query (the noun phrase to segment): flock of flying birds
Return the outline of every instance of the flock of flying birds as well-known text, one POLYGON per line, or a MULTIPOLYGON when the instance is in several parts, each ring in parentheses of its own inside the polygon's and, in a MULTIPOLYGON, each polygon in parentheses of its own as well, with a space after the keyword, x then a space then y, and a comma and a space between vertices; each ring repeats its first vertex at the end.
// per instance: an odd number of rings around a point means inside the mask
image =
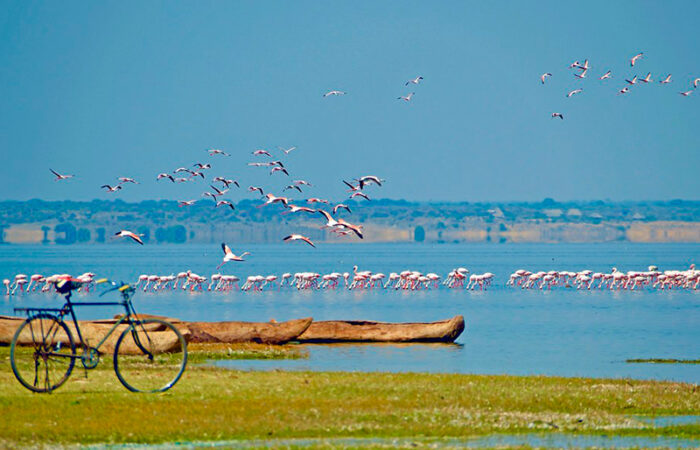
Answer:
MULTIPOLYGON (((361 225, 351 223, 342 218, 335 217, 341 209, 352 214, 350 207, 346 204, 340 202, 331 208, 330 201, 321 198, 311 197, 306 200, 307 206, 293 204, 291 197, 277 196, 270 192, 265 193, 263 187, 249 186, 247 191, 256 192, 265 200, 259 207, 275 204, 281 204, 285 209, 281 214, 292 214, 296 213, 321 214, 326 222, 321 228, 327 228, 338 236, 354 235, 361 239, 364 237, 361 225), (324 204, 332 211, 332 213, 319 206, 324 204)), ((181 183, 199 180, 207 180, 207 171, 212 169, 212 164, 197 162, 191 168, 180 167, 171 172, 162 172, 157 175, 156 181, 167 180, 173 183, 181 183)), ((234 204, 230 201, 222 198, 233 186, 240 188, 239 181, 221 176, 211 177, 210 190, 205 191, 201 196, 213 199, 216 208, 223 207, 235 210, 234 204)), ((289 171, 282 161, 276 158, 266 148, 252 151, 254 158, 266 158, 248 163, 249 167, 269 168, 269 174, 283 174, 289 177, 289 171)), ((343 180, 351 199, 361 198, 367 201, 371 200, 364 189, 373 184, 381 186, 385 180, 373 175, 365 175, 350 181, 343 180)), ((116 193, 129 184, 140 184, 135 179, 127 177, 118 177, 118 184, 105 184, 99 187, 109 193, 116 193)), ((244 257, 251 254, 247 252, 236 255, 227 244, 221 243, 224 254, 222 263, 216 269, 231 261, 244 261, 244 257)), ((282 191, 295 190, 302 194, 304 188, 313 186, 308 181, 300 179, 291 181, 282 191)), ((143 246, 142 235, 129 230, 120 230, 113 237, 129 238, 143 246)), ((301 241, 315 248, 315 244, 307 237, 300 234, 292 233, 281 239, 286 242, 301 241)), ((207 149, 209 157, 220 156, 227 157, 232 155, 220 149, 207 149)), ((72 174, 62 174, 50 169, 55 176, 55 181, 68 180, 76 176, 72 174)), ((347 95, 345 91, 332 90, 325 93, 323 97, 347 95)), ((405 86, 418 85, 423 79, 422 75, 405 82, 405 86)), ((178 207, 187 207, 195 204, 198 199, 179 201, 178 207)), ((416 92, 411 92, 396 99, 409 102, 416 92)), ((285 148, 279 147, 280 154, 289 155, 296 147, 285 148)))
MULTIPOLYGON (((284 210, 281 214, 305 213, 311 215, 320 214, 326 222, 320 228, 327 228, 338 236, 354 235, 363 240, 362 225, 358 225, 336 216, 340 210, 353 213, 347 204, 339 203, 332 206, 330 201, 321 198, 313 197, 306 199, 307 206, 294 204, 292 198, 267 192, 261 186, 249 186, 247 190, 252 193, 258 193, 263 201, 257 208, 275 204, 283 205, 284 210), (320 205, 326 205, 332 212, 327 211, 320 205)), ((180 167, 170 172, 159 173, 156 177, 156 181, 166 180, 172 183, 181 183, 208 179, 207 173, 212 167, 211 163, 196 162, 191 168, 180 167)), ((238 181, 221 176, 214 176, 209 184, 210 190, 203 192, 202 196, 213 199, 215 208, 225 207, 235 211, 235 206, 231 201, 223 199, 233 186, 240 188, 238 181)), ((370 202, 366 187, 373 185, 381 186, 385 180, 373 175, 363 175, 351 181, 341 180, 346 186, 350 199, 360 198, 370 202)), ((270 169, 269 174, 283 174, 289 177, 289 172, 282 161, 276 159, 270 151, 262 149, 252 151, 252 156, 258 160, 248 163, 248 167, 261 167, 270 169)), ((221 243, 224 254, 222 262, 217 269, 230 261, 243 261, 249 252, 235 254, 227 244, 221 243)), ((140 184, 135 179, 127 177, 119 177, 116 185, 105 184, 100 187, 108 192, 115 193, 128 184, 140 184)), ((305 188, 313 185, 304 179, 293 180, 282 191, 294 190, 301 194, 305 188)), ((129 230, 121 230, 114 234, 114 238, 129 238, 139 244, 144 245, 141 235, 129 230)), ((293 232, 281 239, 286 242, 301 241, 315 248, 315 244, 308 237, 293 232)), ((51 169, 49 170, 56 176, 55 181, 63 181, 76 177, 71 174, 61 174, 51 169)), ((218 156, 227 157, 231 155, 219 149, 206 150, 210 157, 218 156)), ((198 199, 179 201, 178 207, 187 207, 195 204, 198 199)), ((278 147, 281 153, 288 156, 296 147, 285 148, 278 147)))
MULTIPOLYGON (((337 96, 346 95, 348 92, 337 90, 331 90, 322 95, 324 98, 332 96, 337 96)), ((423 79, 422 75, 415 78, 405 82, 405 86, 414 85, 418 85, 423 79)), ((415 94, 415 92, 411 92, 406 95, 397 97, 397 100, 403 100, 407 102, 410 102, 415 94)))
MULTIPOLYGON (((625 79, 626 84, 618 91, 618 95, 628 94, 633 86, 652 83, 654 81, 650 71, 643 79, 635 75, 625 79)), ((575 71, 580 70, 573 75, 580 80, 588 78, 588 72, 591 68, 588 58, 582 63, 575 61, 570 64, 568 68, 575 71)), ((679 94, 684 97, 689 97, 700 84, 700 78, 695 78, 692 82, 692 89, 684 91, 680 91, 679 94)), ((630 66, 633 67, 644 57, 643 51, 630 58, 630 66)), ((566 97, 570 98, 583 92, 584 88, 577 88, 567 92, 566 97)), ((612 71, 608 70, 597 79, 603 81, 613 78, 612 71)), ((547 72, 540 75, 540 82, 544 85, 548 77, 552 77, 553 73, 547 72)), ((658 82, 663 85, 671 83, 672 75, 668 74, 658 82)), ((557 112, 553 112, 550 117, 564 119, 563 113, 557 112)))

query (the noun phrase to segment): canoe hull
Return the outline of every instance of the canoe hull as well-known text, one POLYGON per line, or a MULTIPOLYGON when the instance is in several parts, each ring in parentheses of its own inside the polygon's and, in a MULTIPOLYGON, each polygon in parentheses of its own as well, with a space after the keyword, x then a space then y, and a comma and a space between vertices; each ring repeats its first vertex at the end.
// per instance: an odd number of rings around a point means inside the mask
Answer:
POLYGON ((365 321, 314 321, 305 332, 300 335, 297 340, 304 343, 370 342, 454 342, 465 329, 465 324, 463 316, 459 315, 450 319, 431 323, 392 323, 365 321))

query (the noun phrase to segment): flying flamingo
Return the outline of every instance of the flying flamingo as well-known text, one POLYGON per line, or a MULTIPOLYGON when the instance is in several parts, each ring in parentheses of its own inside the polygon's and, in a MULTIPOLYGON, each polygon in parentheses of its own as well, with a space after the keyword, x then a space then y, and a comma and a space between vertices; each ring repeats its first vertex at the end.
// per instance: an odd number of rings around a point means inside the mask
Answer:
POLYGON ((407 95, 396 98, 402 100, 409 102, 407 101, 411 101, 412 97, 415 93, 416 92, 412 92, 407 95))
POLYGON ((288 206, 288 210, 283 212, 282 214, 288 214, 292 213, 301 212, 315 213, 316 211, 317 210, 311 208, 289 204, 288 206))
POLYGON ((259 191, 261 196, 264 196, 263 188, 259 187, 251 186, 249 186, 248 191, 251 192, 259 191))
POLYGON ((577 64, 575 66, 576 68, 581 69, 585 72, 586 71, 590 68, 588 59, 586 59, 583 65, 577 64))
POLYGON ((196 163, 192 166, 195 167, 199 168, 197 169, 203 170, 210 169, 211 167, 211 165, 207 163, 196 163))
POLYGON ((630 63, 631 61, 631 65, 633 68, 638 59, 642 58, 643 56, 643 52, 640 52, 631 58, 630 63))
POLYGON ((286 207, 288 207, 289 203, 289 199, 286 197, 277 197, 270 193, 268 193, 267 195, 266 193, 267 201, 262 205, 257 206, 261 207, 278 202, 280 202, 286 207))
POLYGON ((74 177, 76 175, 68 174, 64 174, 66 175, 60 174, 52 169, 50 169, 50 170, 56 177, 54 181, 57 181, 69 179, 74 177))
POLYGON ((410 80, 405 83, 405 86, 407 86, 410 84, 419 84, 422 79, 423 81, 423 77, 421 76, 419 76, 414 79, 410 80))
POLYGON ((648 83, 654 80, 651 79, 651 73, 649 72, 646 76, 646 77, 639 80, 640 81, 646 83, 648 83))
POLYGON ((563 120, 564 118, 563 114, 556 112, 555 112, 551 114, 552 119, 557 117, 563 120))
POLYGON ((180 201, 178 204, 179 207, 191 206, 196 203, 197 200, 190 200, 188 201, 180 201))
POLYGON ((625 94, 629 92, 631 90, 627 87, 623 87, 618 93, 618 95, 621 94, 625 94))
POLYGON ((588 69, 584 69, 580 74, 574 74, 574 76, 580 79, 586 78, 586 76, 588 69))
POLYGON ((221 196, 228 192, 230 190, 227 188, 221 190, 212 185, 209 186, 216 192, 216 195, 221 196))
POLYGON ((361 226, 355 225, 348 222, 341 218, 337 220, 338 226, 344 229, 345 229, 349 230, 353 232, 361 239, 363 239, 363 234, 361 230, 361 226))
POLYGON ((282 151, 286 154, 290 154, 289 153, 297 148, 296 146, 293 146, 287 149, 278 146, 278 149, 282 151))
POLYGON ((667 74, 669 75, 664 79, 660 81, 660 84, 667 84, 671 82, 671 74, 667 74))
POLYGON ((248 252, 244 252, 240 255, 235 255, 228 246, 224 243, 222 243, 221 246, 224 252, 224 257, 222 263, 217 266, 216 271, 226 263, 230 261, 234 261, 241 262, 246 260, 242 259, 247 255, 251 254, 248 252))
POLYGON ((230 185, 233 184, 240 188, 240 187, 239 183, 235 180, 229 179, 225 179, 227 178, 219 176, 212 179, 213 182, 219 182, 223 183, 226 187, 226 188, 230 188, 230 185))
POLYGON ((311 240, 309 238, 299 234, 292 234, 283 238, 284 241, 289 242, 300 240, 305 242, 315 248, 315 246, 311 240))
POLYGON ((139 235, 130 231, 126 230, 122 230, 116 233, 115 232, 115 237, 128 237, 130 238, 141 245, 144 245, 143 241, 142 241, 140 237, 144 235, 139 235))
POLYGON ((215 207, 223 206, 224 205, 229 206, 232 210, 236 210, 235 209, 234 205, 230 202, 226 200, 219 200, 221 201, 217 201, 215 207))
POLYGON ((294 184, 290 185, 289 185, 284 188, 283 191, 295 189, 299 191, 301 193, 303 192, 301 188, 297 185, 294 184))
POLYGON ((683 92, 679 92, 679 94, 685 97, 691 96, 690 95, 694 92, 691 90, 683 92))
POLYGON ((545 84, 545 81, 547 77, 551 77, 553 75, 550 73, 545 73, 541 75, 540 78, 542 84, 545 84))
POLYGON ((295 180, 292 182, 296 185, 300 185, 298 186, 305 185, 310 187, 313 185, 311 184, 305 180, 295 180))
POLYGON ((265 155, 269 157, 273 157, 272 156, 268 151, 263 149, 259 149, 252 152, 252 154, 256 156, 265 155))
POLYGON ((279 171, 282 172, 288 176, 289 176, 289 174, 285 168, 277 166, 278 167, 273 167, 270 172, 270 176, 271 175, 274 173, 279 171))
POLYGON ((157 181, 164 178, 168 178, 171 182, 175 182, 175 181, 172 175, 165 173, 160 173, 157 177, 157 181))
POLYGON ((333 207, 333 214, 336 214, 338 210, 338 209, 342 208, 346 210, 348 213, 352 213, 350 209, 347 205, 340 203, 342 204, 337 204, 337 205, 333 207))
POLYGON ((625 79, 625 81, 629 83, 631 85, 633 85, 637 83, 637 75, 635 75, 631 80, 625 79))
POLYGON ((359 182, 359 185, 360 189, 364 189, 364 186, 368 184, 374 183, 380 186, 382 186, 382 182, 387 181, 379 178, 379 177, 371 175, 366 175, 368 176, 363 176, 355 180, 359 182))
POLYGON ((573 90, 569 92, 566 96, 568 98, 572 97, 574 95, 579 93, 583 91, 582 87, 577 89, 573 90))
POLYGON ((612 77, 611 72, 609 69, 605 74, 600 77, 599 80, 602 80, 607 79, 612 77))
POLYGON ((226 156, 230 156, 229 154, 219 149, 211 149, 207 150, 210 156, 219 155, 226 156))
POLYGON ((351 194, 350 198, 358 197, 358 196, 363 198, 368 201, 370 201, 370 199, 367 195, 362 192, 353 192, 355 193, 351 194))
POLYGON ((101 188, 106 188, 108 193, 113 193, 117 191, 122 189, 122 186, 118 184, 119 185, 114 186, 106 185, 102 185, 101 188))
POLYGON ((323 97, 335 96, 344 95, 347 93, 342 91, 336 90, 331 90, 324 94, 323 93, 323 97))
POLYGON ((118 180, 120 183, 121 184, 127 183, 140 184, 132 178, 126 177, 119 177, 118 180))
POLYGON ((693 87, 696 88, 697 88, 700 83, 700 78, 697 78, 693 80, 693 87))

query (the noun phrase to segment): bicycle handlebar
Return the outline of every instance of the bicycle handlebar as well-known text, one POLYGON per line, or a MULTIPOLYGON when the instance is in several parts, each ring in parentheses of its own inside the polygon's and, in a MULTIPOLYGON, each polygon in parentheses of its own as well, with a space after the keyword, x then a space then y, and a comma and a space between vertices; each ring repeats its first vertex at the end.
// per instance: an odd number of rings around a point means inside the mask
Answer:
POLYGON ((100 297, 110 292, 117 290, 121 292, 123 297, 125 297, 134 292, 135 292, 135 288, 123 282, 118 283, 108 280, 107 278, 103 278, 96 281, 96 284, 100 284, 108 282, 115 286, 111 288, 104 291, 100 294, 100 297))

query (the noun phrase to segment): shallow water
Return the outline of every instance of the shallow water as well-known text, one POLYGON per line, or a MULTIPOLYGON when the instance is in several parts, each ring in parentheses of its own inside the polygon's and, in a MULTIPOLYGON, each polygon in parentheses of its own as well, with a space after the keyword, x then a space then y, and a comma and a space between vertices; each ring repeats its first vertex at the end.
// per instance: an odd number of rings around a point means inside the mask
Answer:
MULTIPOLYGON (((496 274, 494 285, 485 292, 444 289, 418 292, 374 291, 267 291, 260 293, 138 293, 134 300, 138 311, 179 317, 188 320, 283 320, 311 316, 316 320, 357 319, 388 321, 433 321, 464 314, 467 328, 455 345, 310 345, 310 359, 299 361, 226 361, 232 367, 247 369, 283 368, 320 370, 405 371, 651 378, 700 383, 700 364, 626 364, 628 358, 697 359, 700 339, 700 291, 577 291, 573 290, 531 291, 503 287, 510 273, 517 269, 540 270, 583 270, 609 271, 613 265, 623 271, 644 269, 651 263, 663 270, 687 268, 690 263, 700 260, 700 244, 609 244, 551 245, 541 244, 475 245, 324 245, 315 250, 307 246, 283 245, 261 245, 233 249, 253 253, 247 262, 224 265, 224 272, 240 276, 303 271, 346 272, 358 263, 360 269, 386 273, 409 269, 444 274, 461 265, 476 273, 489 271, 496 274)), ((90 271, 115 279, 134 280, 142 273, 170 274, 189 269, 208 277, 222 258, 218 246, 125 245, 107 246, 0 246, 0 277, 10 277, 17 273, 79 273, 90 271)), ((32 295, 0 299, 0 314, 13 314, 13 306, 56 305, 61 299, 52 296, 32 295)), ((82 308, 77 312, 81 318, 107 317, 119 312, 113 308, 82 308)))
MULTIPOLYGON (((340 438, 253 440, 246 441, 238 440, 191 442, 176 442, 158 445, 127 444, 107 446, 107 448, 192 448, 215 447, 231 448, 294 447, 358 447, 375 446, 397 448, 395 447, 465 448, 493 448, 526 446, 538 448, 698 448, 700 440, 665 437, 647 437, 592 435, 572 435, 551 433, 544 435, 536 434, 514 435, 493 435, 484 437, 457 439, 433 439, 377 438, 340 438)), ((101 445, 95 448, 105 448, 101 445)))

